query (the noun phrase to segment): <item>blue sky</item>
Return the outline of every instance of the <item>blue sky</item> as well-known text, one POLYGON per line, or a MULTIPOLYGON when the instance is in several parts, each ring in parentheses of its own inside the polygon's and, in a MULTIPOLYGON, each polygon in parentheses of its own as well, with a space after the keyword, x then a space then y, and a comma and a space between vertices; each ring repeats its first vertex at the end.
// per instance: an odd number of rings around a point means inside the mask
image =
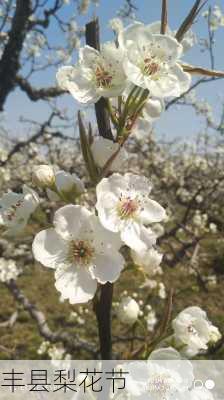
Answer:
MULTIPOLYGON (((169 111, 164 113, 156 125, 156 131, 159 136, 165 136, 169 138, 180 137, 184 140, 192 139, 203 127, 203 119, 195 116, 194 112, 191 108, 183 107, 173 107, 169 111)), ((31 119, 41 121, 48 115, 49 109, 46 102, 41 101, 33 103, 24 94, 17 90, 10 95, 7 102, 5 110, 7 115, 7 122, 13 136, 23 136, 27 134, 27 129, 19 120, 20 116, 31 119)), ((117 11, 123 4, 123 0, 100 0, 100 5, 96 8, 92 7, 87 15, 78 17, 77 20, 80 25, 84 25, 92 17, 94 13, 99 16, 101 31, 101 39, 104 41, 112 39, 113 35, 108 26, 109 20, 116 16, 117 11)), ((200 87, 198 90, 198 97, 207 99, 212 106, 217 117, 220 116, 223 97, 224 87, 224 79, 215 83, 210 83, 200 87)), ((161 7, 161 0, 136 0, 135 4, 138 8, 136 15, 136 19, 149 23, 160 19, 161 7)), ((180 24, 194 2, 193 0, 169 0, 169 24, 172 29, 177 29, 180 24)), ((216 34, 215 53, 216 69, 224 69, 224 28, 220 28, 216 34)), ((198 45, 187 53, 185 60, 190 63, 209 67, 209 58, 207 54, 200 51, 200 46, 198 45)), ((55 80, 55 70, 51 69, 48 71, 37 75, 33 78, 33 82, 38 87, 46 86, 54 84, 55 80)), ((207 27, 205 19, 200 17, 195 25, 193 29, 199 38, 207 38, 207 27)), ((68 107, 71 113, 75 112, 79 107, 69 95, 65 95, 60 99, 59 103, 61 107, 68 107)), ((55 41, 60 39, 54 25, 49 32, 50 40, 55 41)), ((223 0, 209 0, 207 4, 213 6, 217 4, 221 6, 223 0)), ((64 10, 65 15, 71 12, 70 6, 66 6, 64 10)))

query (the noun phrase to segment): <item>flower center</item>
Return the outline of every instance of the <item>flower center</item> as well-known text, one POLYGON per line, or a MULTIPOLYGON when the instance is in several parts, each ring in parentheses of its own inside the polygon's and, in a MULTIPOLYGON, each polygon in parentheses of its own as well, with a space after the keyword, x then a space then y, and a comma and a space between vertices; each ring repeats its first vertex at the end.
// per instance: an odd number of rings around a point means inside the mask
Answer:
POLYGON ((132 199, 128 197, 129 198, 120 199, 117 208, 118 213, 121 219, 125 219, 132 218, 134 217, 139 207, 138 201, 136 199, 132 199))
POLYGON ((99 87, 106 88, 110 87, 111 83, 113 78, 111 74, 100 65, 99 64, 96 68, 95 73, 97 86, 99 87))
POLYGON ((154 61, 153 57, 148 57, 144 59, 143 72, 146 75, 150 76, 154 75, 158 72, 160 68, 159 63, 154 61))
POLYGON ((165 399, 166 397, 165 395, 171 390, 170 377, 165 374, 157 374, 159 375, 155 375, 149 382, 149 391, 161 396, 161 395, 163 396, 162 399, 165 399))
POLYGON ((197 331, 194 327, 193 325, 189 325, 187 328, 188 333, 195 335, 197 335, 197 331))
POLYGON ((76 263, 83 266, 89 265, 94 255, 94 250, 93 248, 88 241, 79 240, 77 241, 72 241, 70 245, 70 249, 69 254, 71 260, 76 263))
POLYGON ((10 208, 6 211, 6 214, 5 214, 8 221, 12 221, 15 218, 17 210, 23 203, 23 200, 19 200, 14 204, 10 206, 12 207, 8 207, 10 208))

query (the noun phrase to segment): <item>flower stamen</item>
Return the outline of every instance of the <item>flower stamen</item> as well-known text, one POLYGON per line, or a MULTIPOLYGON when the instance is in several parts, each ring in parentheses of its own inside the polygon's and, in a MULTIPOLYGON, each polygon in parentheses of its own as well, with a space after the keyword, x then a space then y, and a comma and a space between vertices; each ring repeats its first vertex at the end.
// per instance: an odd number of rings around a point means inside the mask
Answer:
POLYGON ((7 221, 11 221, 15 218, 16 214, 18 208, 22 206, 23 202, 23 200, 20 200, 18 201, 9 208, 6 213, 6 218, 9 220, 7 221))
POLYGON ((134 217, 139 207, 139 205, 136 199, 132 199, 128 197, 129 198, 120 199, 117 208, 118 213, 121 219, 125 219, 132 218, 134 217))
POLYGON ((107 71, 100 65, 99 64, 96 68, 95 73, 97 86, 100 87, 105 88, 105 87, 107 88, 111 86, 111 83, 113 78, 111 74, 107 71))
POLYGON ((94 255, 94 250, 93 248, 88 241, 78 240, 76 241, 72 241, 70 245, 69 257, 74 263, 74 261, 78 264, 80 265, 85 266, 89 265, 94 255))
POLYGON ((148 57, 144 59, 144 63, 143 70, 144 74, 149 76, 154 75, 158 72, 160 67, 158 63, 153 60, 153 58, 148 57))

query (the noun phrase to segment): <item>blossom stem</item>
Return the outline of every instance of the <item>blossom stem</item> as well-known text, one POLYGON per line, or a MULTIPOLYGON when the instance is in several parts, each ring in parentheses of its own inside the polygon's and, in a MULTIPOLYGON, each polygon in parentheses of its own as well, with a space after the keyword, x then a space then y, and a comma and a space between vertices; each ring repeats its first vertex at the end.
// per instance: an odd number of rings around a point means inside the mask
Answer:
POLYGON ((163 0, 162 4, 162 8, 161 23, 161 34, 165 34, 166 32, 168 22, 167 9, 167 0, 163 0))
MULTIPOLYGON (((94 311, 95 311, 98 324, 100 347, 101 358, 105 360, 110 360, 112 357, 112 350, 111 327, 111 315, 113 292, 113 285, 108 282, 105 284, 100 286, 99 291, 99 297, 95 296, 94 307, 94 311)), ((107 102, 105 98, 101 98, 95 105, 95 110, 99 132, 99 135, 111 140, 114 140, 110 125, 110 121, 107 102)), ((86 25, 86 44, 91 46, 99 50, 100 48, 99 28, 99 24, 98 19, 94 19, 86 25)))
MULTIPOLYGON (((108 111, 107 99, 103 98, 101 98, 96 102, 95 107, 95 112, 100 136, 102 136, 111 140, 114 140, 110 124, 109 112, 108 111)), ((87 24, 86 25, 86 31, 85 35, 86 39, 86 44, 98 50, 100 50, 99 27, 99 23, 97 18, 95 18, 87 24)))

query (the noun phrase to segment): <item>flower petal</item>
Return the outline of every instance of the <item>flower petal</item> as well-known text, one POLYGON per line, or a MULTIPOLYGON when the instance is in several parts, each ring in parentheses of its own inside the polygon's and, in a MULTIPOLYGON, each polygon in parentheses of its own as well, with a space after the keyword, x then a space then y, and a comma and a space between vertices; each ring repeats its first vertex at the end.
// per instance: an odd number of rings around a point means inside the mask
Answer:
POLYGON ((125 226, 121 233, 121 238, 127 246, 128 246, 132 249, 138 251, 144 251, 146 248, 146 246, 144 242, 142 241, 141 236, 141 227, 138 223, 134 222, 130 223, 132 224, 129 223, 125 226))
POLYGON ((91 240, 96 251, 96 252, 101 254, 104 253, 105 249, 109 250, 111 252, 121 249, 122 243, 119 233, 115 233, 108 230, 103 227, 99 220, 99 218, 94 215, 92 215, 90 220, 91 226, 91 232, 95 233, 91 235, 90 240, 91 240))
POLYGON ((66 239, 71 238, 76 238, 82 226, 86 223, 88 219, 92 214, 84 207, 77 205, 68 205, 63 207, 56 211, 53 222, 55 227, 56 232, 64 238, 66 239))
MULTIPOLYGON (((127 74, 128 78, 133 84, 143 88, 144 89, 146 89, 146 85, 145 83, 144 76, 142 73, 141 69, 133 63, 127 60, 125 60, 124 63, 124 68, 127 74)), ((132 57, 135 58, 137 57, 133 53, 132 57)), ((139 59, 139 56, 138 57, 139 59)))
POLYGON ((101 194, 98 190, 99 195, 97 196, 97 200, 96 207, 100 221, 105 228, 113 232, 118 232, 119 228, 120 220, 116 210, 116 206, 118 203, 118 199, 113 193, 109 192, 104 192, 104 190, 101 194))
POLYGON ((163 51, 166 56, 166 61, 170 64, 168 65, 174 64, 181 55, 182 55, 183 49, 182 45, 173 37, 167 35, 159 34, 154 34, 153 37, 153 41, 158 44, 163 51))
POLYGON ((90 271, 92 275, 95 279, 102 284, 104 284, 109 281, 110 282, 115 282, 119 277, 122 270, 124 266, 124 259, 120 253, 116 251, 109 251, 103 254, 98 254, 96 257, 94 266, 90 267, 90 271))
POLYGON ((183 71, 183 69, 179 64, 175 64, 171 69, 172 72, 176 77, 178 81, 179 85, 179 95, 180 95, 188 90, 190 86, 191 81, 191 77, 189 73, 183 71))
POLYGON ((45 266, 51 268, 56 268, 58 264, 64 261, 66 257, 67 253, 67 244, 55 230, 52 227, 51 229, 43 230, 38 233, 35 237, 32 246, 32 248, 35 259, 45 266))
POLYGON ((100 57, 100 55, 99 51, 90 46, 86 45, 84 47, 80 48, 79 53, 79 57, 80 61, 90 68, 92 67, 93 63, 94 61, 95 63, 96 59, 100 57))
POLYGON ((132 224, 127 224, 125 228, 122 230, 121 234, 121 238, 124 242, 129 247, 137 252, 143 252, 155 245, 156 241, 156 236, 150 229, 140 225, 136 222, 132 222, 132 224))
POLYGON ((61 265, 55 272, 55 280, 56 278, 55 286, 57 290, 62 294, 63 299, 68 299, 71 304, 83 303, 87 302, 94 297, 97 287, 97 281, 92 278, 89 272, 85 267, 76 269, 75 265, 67 266, 61 265))
POLYGON ((153 200, 149 199, 145 199, 143 206, 141 210, 140 217, 142 223, 147 224, 158 222, 162 221, 166 216, 166 214, 165 210, 160 204, 153 200))
POLYGON ((78 101, 85 104, 89 103, 93 103, 97 101, 99 97, 91 84, 90 80, 88 80, 79 65, 73 67, 69 66, 61 67, 58 71, 56 75, 57 80, 60 87, 64 90, 69 91, 74 98, 78 101))

